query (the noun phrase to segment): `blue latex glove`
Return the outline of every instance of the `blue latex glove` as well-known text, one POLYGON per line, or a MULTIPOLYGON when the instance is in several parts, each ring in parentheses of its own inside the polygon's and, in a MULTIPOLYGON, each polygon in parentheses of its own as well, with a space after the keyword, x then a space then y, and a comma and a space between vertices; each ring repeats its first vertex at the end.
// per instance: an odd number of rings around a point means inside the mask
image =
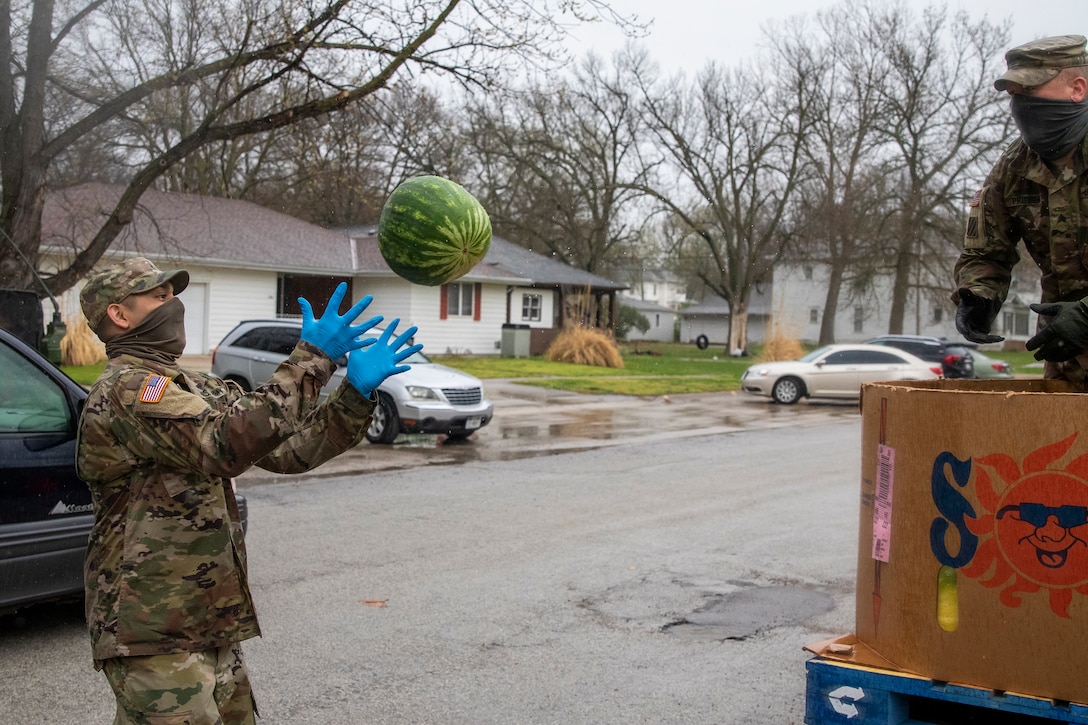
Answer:
POLYGON ((370 340, 367 346, 352 352, 348 357, 346 376, 351 385, 363 396, 368 397, 386 378, 409 370, 411 366, 399 364, 405 359, 422 349, 422 344, 415 344, 402 349, 406 341, 415 335, 418 327, 412 326, 390 343, 390 339, 395 332, 400 319, 394 319, 377 341, 370 340))
POLYGON ((373 339, 362 340, 358 339, 371 328, 382 321, 382 316, 376 316, 354 327, 351 323, 367 308, 373 298, 368 295, 361 299, 343 316, 338 315, 339 307, 347 291, 347 282, 341 282, 332 295, 320 319, 315 319, 311 305, 305 298, 299 297, 298 301, 302 311, 302 326, 301 339, 316 346, 330 358, 336 361, 350 351, 371 343, 373 339))

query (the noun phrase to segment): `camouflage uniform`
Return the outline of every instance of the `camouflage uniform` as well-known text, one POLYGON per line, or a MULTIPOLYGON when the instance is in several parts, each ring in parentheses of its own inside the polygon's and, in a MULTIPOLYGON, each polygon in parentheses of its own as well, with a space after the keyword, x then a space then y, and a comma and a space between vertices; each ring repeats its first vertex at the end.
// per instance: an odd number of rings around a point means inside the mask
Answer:
POLYGON ((267 384, 247 395, 235 384, 204 374, 174 369, 128 356, 113 358, 91 390, 82 417, 77 462, 79 473, 91 488, 96 515, 86 562, 87 613, 96 661, 117 656, 160 654, 206 649, 260 635, 246 579, 246 559, 242 529, 230 479, 254 465, 280 474, 307 471, 361 442, 374 404, 344 383, 319 407, 318 395, 336 367, 322 352, 302 341, 267 384), (159 391, 155 389, 163 376, 170 381, 159 391))
POLYGON ((1042 302, 1070 301, 1088 297, 1088 178, 1084 160, 1088 145, 1087 137, 1071 168, 1064 169, 1057 175, 1019 139, 1002 156, 972 200, 962 253, 955 267, 955 277, 959 287, 967 287, 990 299, 1004 302, 1009 288, 1012 269, 1019 259, 1017 244, 1022 239, 1029 254, 1042 272, 1042 302))
MULTIPOLYGON (((319 394, 336 365, 316 347, 302 340, 268 383, 247 394, 235 383, 129 354, 114 355, 90 391, 81 417, 76 470, 91 489, 95 515, 85 566, 86 611, 96 669, 104 669, 118 699, 117 723, 144 722, 148 712, 171 712, 177 715, 161 722, 186 722, 191 713, 180 712, 176 693, 184 691, 184 699, 218 704, 180 673, 216 663, 216 652, 237 651, 237 663, 226 668, 237 672, 236 685, 246 703, 227 703, 250 713, 227 721, 252 722, 253 707, 238 642, 261 634, 248 585, 244 535, 230 479, 255 465, 277 473, 304 472, 361 443, 375 405, 346 382, 319 405, 319 394), (129 680, 153 681, 155 667, 164 669, 158 681, 177 682, 180 689, 141 690, 129 680), (204 658, 181 667, 166 654, 204 658)), ((146 292, 172 277, 184 285, 189 277, 178 272, 162 273, 145 259, 127 262, 121 273, 104 273, 88 284, 81 297, 87 318, 102 322, 108 302, 125 298, 128 288, 146 292)), ((219 669, 212 678, 225 690, 219 669)))
MULTIPOLYGON (((1075 152, 1070 164, 1055 170, 1019 138, 1005 151, 971 201, 963 249, 953 271, 957 289, 966 288, 1000 306, 1007 297, 1013 268, 1020 258, 1017 247, 1020 240, 1041 271, 1041 302, 1077 301, 1088 297, 1088 171, 1084 162, 1088 155, 1088 137, 1084 138, 1075 152)), ((995 82, 995 89, 1004 90, 1010 81, 1031 85, 1045 83, 1063 68, 1085 64, 1083 36, 1062 36, 1029 43, 1009 51, 1006 55, 1010 70, 995 82)), ((1062 363, 1046 362, 1045 376, 1067 379, 1083 387, 1086 383, 1088 356, 1062 363)), ((952 294, 952 301, 959 303, 959 292, 952 294)))
POLYGON ((103 671, 116 695, 117 707, 114 725, 201 725, 214 722, 235 725, 255 725, 257 713, 240 643, 203 651, 138 657, 116 657, 104 661, 103 671))

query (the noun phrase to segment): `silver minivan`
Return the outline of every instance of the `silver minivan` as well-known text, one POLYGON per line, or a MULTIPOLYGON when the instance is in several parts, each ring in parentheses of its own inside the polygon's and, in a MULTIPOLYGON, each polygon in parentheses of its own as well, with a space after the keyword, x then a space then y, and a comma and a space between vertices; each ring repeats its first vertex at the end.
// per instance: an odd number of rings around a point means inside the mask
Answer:
MULTIPOLYGON (((493 405, 485 399, 481 381, 476 377, 431 361, 423 353, 417 353, 403 361, 412 369, 388 378, 378 388, 378 404, 366 436, 371 443, 391 444, 402 433, 423 433, 444 434, 453 439, 465 439, 490 422, 493 414, 493 405)), ((275 369, 292 351, 300 338, 302 323, 297 319, 243 320, 213 350, 211 372, 219 377, 237 382, 247 391, 270 379, 275 369)), ((326 395, 344 380, 346 360, 340 360, 336 371, 323 391, 326 395)), ((382 332, 376 328, 367 333, 377 336, 382 332)))

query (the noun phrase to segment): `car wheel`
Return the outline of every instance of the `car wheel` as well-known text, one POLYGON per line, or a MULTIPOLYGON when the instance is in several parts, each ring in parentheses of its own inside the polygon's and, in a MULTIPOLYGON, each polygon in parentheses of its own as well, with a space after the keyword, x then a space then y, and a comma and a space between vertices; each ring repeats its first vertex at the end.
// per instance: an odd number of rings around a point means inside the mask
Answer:
POLYGON ((367 440, 375 444, 392 444, 400 432, 400 422, 396 407, 391 398, 387 395, 379 393, 378 402, 373 412, 371 423, 366 434, 367 440))
POLYGON ((782 404, 793 404, 799 401, 804 394, 804 385, 798 378, 792 377, 784 377, 776 382, 772 390, 772 396, 775 401, 782 404))
POLYGON ((695 343, 698 349, 703 350, 707 349, 709 345, 709 338, 705 335, 700 335, 696 338, 695 343))
POLYGON ((226 379, 232 381, 236 383, 241 387, 244 392, 251 392, 252 388, 248 380, 241 376, 237 375, 228 375, 226 379))

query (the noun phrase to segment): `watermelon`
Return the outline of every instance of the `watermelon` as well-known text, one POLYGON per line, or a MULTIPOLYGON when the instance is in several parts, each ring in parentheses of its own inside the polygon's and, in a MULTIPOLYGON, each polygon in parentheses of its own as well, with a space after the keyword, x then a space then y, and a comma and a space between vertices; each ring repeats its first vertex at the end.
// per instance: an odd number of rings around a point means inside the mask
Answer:
POLYGON ((489 248, 492 234, 490 219, 483 207, 469 192, 454 182, 438 176, 419 176, 405 181, 395 188, 382 209, 377 233, 379 248, 384 259, 396 274, 415 284, 435 286, 447 283, 464 275, 482 259, 489 248))

